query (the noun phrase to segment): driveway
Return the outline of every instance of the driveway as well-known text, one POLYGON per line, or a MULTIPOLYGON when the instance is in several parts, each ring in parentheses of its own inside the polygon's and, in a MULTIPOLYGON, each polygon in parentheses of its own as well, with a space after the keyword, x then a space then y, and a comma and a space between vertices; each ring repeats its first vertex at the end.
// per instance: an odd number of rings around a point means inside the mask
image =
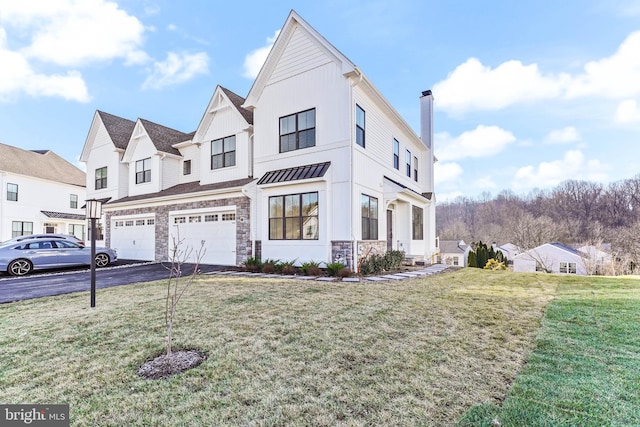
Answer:
MULTIPOLYGON (((40 272, 22 277, 12 277, 5 273, 0 275, 0 303, 10 302, 69 293, 90 291, 91 281, 89 268, 68 270, 59 270, 48 272, 40 272)), ((96 270, 96 289, 164 279, 168 278, 168 270, 161 263, 148 263, 122 260, 114 265, 96 270)), ((221 270, 223 266, 207 265, 200 265, 199 270, 204 273, 221 270)), ((190 275, 193 270, 193 264, 183 264, 183 275, 190 275)))

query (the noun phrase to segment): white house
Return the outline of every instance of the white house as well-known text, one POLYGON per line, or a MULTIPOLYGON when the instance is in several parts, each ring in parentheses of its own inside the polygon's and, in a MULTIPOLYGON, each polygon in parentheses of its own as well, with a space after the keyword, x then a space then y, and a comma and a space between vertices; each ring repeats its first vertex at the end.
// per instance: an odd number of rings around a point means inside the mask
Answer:
POLYGON ((595 245, 586 245, 579 248, 577 250, 586 255, 583 258, 583 263, 588 274, 597 275, 607 274, 612 275, 616 272, 615 264, 613 256, 610 253, 603 250, 610 245, 593 246, 595 245))
POLYGON ((544 272, 562 274, 568 274, 587 275, 588 273, 584 263, 585 254, 575 249, 559 243, 547 243, 523 252, 517 255, 513 259, 513 271, 518 272, 544 272))
POLYGON ((448 265, 466 267, 467 265, 468 255, 471 250, 471 246, 463 241, 465 240, 439 240, 439 249, 438 262, 440 262, 448 265))
POLYGON ((360 257, 390 249, 404 250, 409 257, 430 260, 435 251, 435 200, 433 184, 433 161, 432 94, 425 90, 420 98, 421 130, 420 138, 356 66, 292 10, 246 99, 218 85, 194 133, 183 133, 140 119, 135 122, 97 111, 80 159, 87 163, 88 198, 103 198, 107 244, 118 249, 119 257, 162 261, 168 258, 173 236, 179 235, 188 245, 199 247, 203 240, 206 250, 204 262, 225 265, 239 265, 249 257, 318 262, 341 261, 353 268, 360 257))
POLYGON ((83 240, 86 238, 86 227, 85 212, 83 208, 85 197, 85 173, 51 151, 47 150, 30 151, 0 143, 0 241, 5 241, 17 236, 38 233, 58 233, 71 234, 83 240))

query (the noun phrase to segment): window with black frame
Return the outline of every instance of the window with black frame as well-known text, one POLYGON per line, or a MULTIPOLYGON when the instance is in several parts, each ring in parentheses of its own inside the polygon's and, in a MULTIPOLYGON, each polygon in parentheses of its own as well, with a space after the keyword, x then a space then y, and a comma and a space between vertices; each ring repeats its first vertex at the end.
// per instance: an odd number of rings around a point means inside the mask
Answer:
POLYGON ((316 124, 315 109, 308 110, 282 117, 279 119, 280 151, 282 153, 315 146, 315 133, 316 124))
POLYGON ((364 194, 361 194, 361 209, 362 231, 362 240, 378 240, 378 199, 364 194))
POLYGON ((212 152, 211 161, 211 168, 212 170, 236 165, 236 136, 233 135, 211 141, 211 148, 212 152))
POLYGON ((269 197, 269 240, 317 240, 319 235, 318 225, 319 213, 318 192, 303 193, 269 197))

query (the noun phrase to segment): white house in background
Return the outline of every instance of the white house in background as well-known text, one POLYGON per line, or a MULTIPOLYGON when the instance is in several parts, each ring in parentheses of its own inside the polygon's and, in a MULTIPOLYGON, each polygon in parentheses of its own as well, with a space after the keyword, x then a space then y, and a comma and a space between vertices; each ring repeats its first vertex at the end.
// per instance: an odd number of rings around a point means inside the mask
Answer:
POLYGON ((584 263, 585 254, 575 249, 559 243, 547 243, 523 252, 517 255, 513 259, 513 271, 518 272, 544 272, 562 274, 568 274, 587 275, 588 273, 584 263))
POLYGON ((515 244, 508 243, 498 246, 494 244, 494 250, 500 250, 507 259, 507 265, 512 267, 514 257, 521 252, 518 246, 515 245, 515 244))
POLYGON ((83 208, 85 197, 85 173, 50 150, 29 151, 0 143, 0 241, 5 241, 17 236, 38 233, 58 233, 71 234, 83 240, 86 238, 86 227, 85 212, 83 208))
POLYGON ((579 248, 577 250, 586 255, 583 258, 583 263, 588 274, 595 275, 611 275, 615 274, 615 269, 613 256, 609 253, 603 250, 605 248, 592 245, 586 245, 579 248))
POLYGON ((246 99, 218 85, 195 131, 186 134, 140 119, 135 122, 97 111, 80 159, 87 164, 88 197, 104 199, 106 243, 118 250, 120 257, 162 261, 168 259, 172 238, 178 234, 189 245, 197 247, 205 241, 205 263, 239 265, 249 257, 321 262, 341 261, 352 268, 362 256, 391 249, 404 250, 409 257, 430 261, 435 251, 435 200, 433 182, 433 100, 430 90, 420 96, 421 133, 419 137, 360 70, 295 12, 291 11, 246 99))
POLYGON ((467 265, 468 255, 471 250, 471 246, 462 240, 440 240, 439 249, 438 262, 443 263, 448 265, 466 267, 467 265))

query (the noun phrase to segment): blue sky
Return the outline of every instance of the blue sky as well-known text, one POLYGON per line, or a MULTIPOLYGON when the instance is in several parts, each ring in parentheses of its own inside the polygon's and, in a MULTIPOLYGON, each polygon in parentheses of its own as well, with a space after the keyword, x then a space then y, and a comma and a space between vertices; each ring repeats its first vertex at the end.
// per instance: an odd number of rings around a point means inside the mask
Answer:
POLYGON ((358 66, 418 133, 419 129, 419 97, 422 90, 433 89, 435 104, 436 193, 439 201, 507 190, 523 195, 534 189, 548 189, 567 179, 581 179, 607 183, 638 175, 640 165, 640 0, 486 1, 438 1, 416 0, 376 1, 263 1, 249 2, 142 0, 0 0, 0 142, 26 149, 51 149, 76 165, 96 108, 132 120, 140 117, 186 132, 194 131, 217 83, 244 97, 291 8, 358 66))

